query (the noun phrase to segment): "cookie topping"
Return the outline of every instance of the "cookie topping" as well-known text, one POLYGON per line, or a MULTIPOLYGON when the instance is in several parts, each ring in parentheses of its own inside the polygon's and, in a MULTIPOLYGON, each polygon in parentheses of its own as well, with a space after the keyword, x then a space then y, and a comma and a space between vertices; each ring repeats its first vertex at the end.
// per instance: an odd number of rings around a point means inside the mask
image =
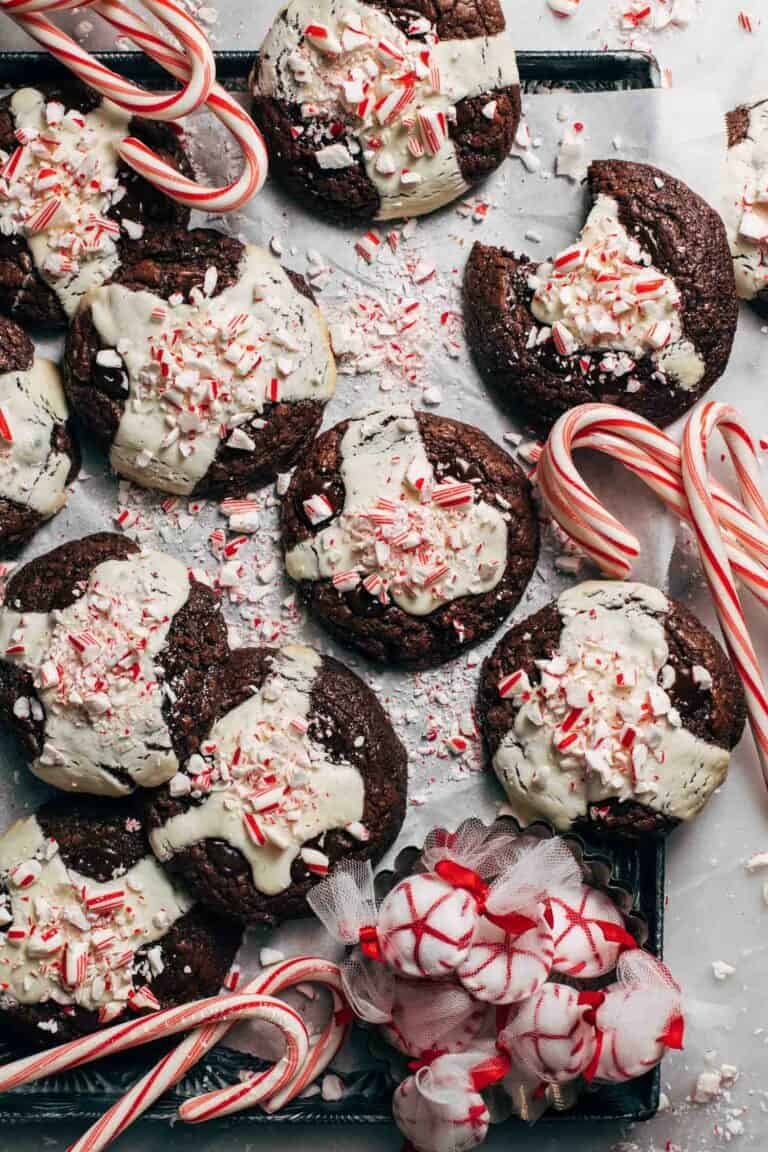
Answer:
MULTIPOLYGON (((344 507, 321 532, 293 548, 286 557, 287 572, 296 580, 330 578, 339 591, 351 591, 361 582, 367 593, 385 605, 393 602, 412 615, 425 615, 443 604, 468 594, 480 595, 494 588, 502 578, 506 563, 507 537, 506 512, 478 498, 477 484, 447 474, 436 476, 424 446, 413 410, 405 404, 350 421, 341 441, 341 472, 345 493, 344 507)), ((312 497, 314 511, 317 501, 328 499, 320 491, 312 497)), ((461 461, 456 460, 456 471, 461 474, 461 461)))
POLYGON ((761 101, 748 110, 748 125, 745 137, 729 149, 727 169, 727 188, 724 206, 724 215, 728 229, 738 293, 741 298, 751 299, 768 289, 768 101, 761 101))
POLYGON ((298 855, 312 874, 326 874, 330 862, 322 851, 305 845, 328 830, 360 826, 364 807, 364 784, 358 769, 343 760, 334 760, 316 735, 322 731, 322 720, 311 715, 311 688, 320 669, 320 657, 309 648, 289 645, 274 656, 268 677, 251 697, 218 720, 200 751, 170 783, 174 795, 190 795, 195 804, 150 833, 153 849, 162 861, 180 850, 208 838, 222 839, 243 853, 251 867, 255 887, 268 896, 285 891, 291 884, 291 867, 298 855), (187 781, 181 789, 176 782, 187 781))
POLYGON ((328 19, 320 24, 312 15, 313 6, 302 0, 294 0, 274 25, 263 46, 257 86, 261 93, 299 105, 303 122, 295 131, 314 140, 318 165, 324 169, 342 169, 361 163, 381 196, 380 220, 428 212, 462 194, 468 188, 459 168, 450 133, 459 100, 518 84, 518 73, 511 44, 504 35, 441 42, 430 22, 416 16, 404 32, 382 11, 372 5, 331 2, 325 6, 328 19))
POLYGON ((528 792, 536 792, 535 806, 559 827, 587 814, 588 807, 608 798, 633 799, 681 820, 695 815, 728 768, 728 751, 702 741, 686 729, 665 688, 668 650, 663 621, 669 605, 663 594, 640 584, 585 583, 562 594, 557 605, 564 624, 558 648, 549 659, 537 660, 538 677, 530 678, 521 670, 513 670, 499 682, 499 694, 520 703, 513 725, 494 756, 494 766, 512 801, 526 805, 528 792))
MULTIPOLYGON (((153 859, 148 856, 111 882, 97 882, 65 866, 55 841, 46 839, 37 820, 33 817, 15 824, 0 842, 0 995, 28 1005, 49 1002, 98 1011, 102 1023, 117 1018, 127 1007, 160 1007, 134 999, 153 972, 147 959, 136 964, 136 951, 160 939, 190 905, 173 888, 153 859)), ((162 948, 156 948, 154 969, 162 971, 162 948)))
POLYGON ((23 88, 14 93, 11 103, 19 145, 10 155, 0 152, 0 233, 7 236, 20 235, 26 237, 39 273, 56 293, 67 315, 74 314, 82 294, 111 277, 119 263, 117 248, 121 225, 106 214, 123 198, 125 190, 117 178, 117 142, 127 134, 129 116, 109 101, 103 101, 94 111, 85 114, 48 100, 34 88, 23 88))
POLYGON ((68 413, 60 377, 54 365, 48 361, 36 358, 30 371, 0 374, 0 497, 29 508, 45 517, 53 516, 66 502, 66 484, 72 461, 68 456, 56 450, 52 442, 55 429, 66 422, 68 413))
POLYGON ((254 434, 269 425, 269 405, 306 399, 327 400, 334 390, 334 373, 324 324, 315 306, 297 291, 280 265, 262 249, 247 247, 236 283, 215 297, 216 275, 207 276, 203 289, 193 289, 187 302, 181 296, 165 301, 147 291, 133 291, 122 285, 103 286, 91 299, 92 319, 102 341, 112 347, 98 352, 97 363, 108 368, 124 368, 123 387, 127 397, 110 458, 114 469, 138 483, 188 495, 207 471, 222 441, 237 451, 249 452, 255 450, 254 434))
POLYGON ((121 796, 130 790, 120 777, 126 773, 139 785, 154 786, 168 779, 178 766, 162 711, 165 690, 156 658, 163 647, 174 617, 188 599, 189 581, 186 568, 177 561, 154 551, 120 560, 108 561, 94 568, 80 598, 66 608, 45 613, 20 613, 7 606, 0 617, 0 649, 8 659, 32 673, 39 700, 30 700, 33 713, 42 705, 44 724, 42 752, 32 764, 33 771, 43 779, 60 787, 121 796))
POLYGON ((533 293, 531 312, 546 328, 534 336, 535 345, 550 335, 560 356, 569 356, 581 350, 610 350, 625 354, 600 356, 599 370, 626 378, 626 387, 631 391, 635 360, 651 352, 661 371, 667 370, 681 387, 693 388, 704 374, 704 365, 690 342, 684 340, 681 316, 681 295, 674 281, 654 267, 650 256, 619 222, 617 205, 610 197, 599 195, 586 222, 579 243, 561 252, 554 260, 540 265, 527 281, 533 293))

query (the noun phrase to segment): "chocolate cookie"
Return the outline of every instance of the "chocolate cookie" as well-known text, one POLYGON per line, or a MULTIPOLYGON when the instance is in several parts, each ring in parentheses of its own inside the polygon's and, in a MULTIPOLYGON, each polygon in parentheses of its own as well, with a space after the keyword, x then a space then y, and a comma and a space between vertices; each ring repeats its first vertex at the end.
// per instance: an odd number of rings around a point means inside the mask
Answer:
POLYGON ((269 145, 271 169, 283 185, 309 207, 334 220, 348 224, 428 214, 458 198, 501 164, 510 151, 520 118, 521 104, 517 64, 499 0, 464 0, 460 3, 436 3, 432 0, 371 0, 351 7, 342 0, 292 0, 276 18, 262 46, 251 77, 254 115, 269 145))
POLYGON ((160 552, 144 551, 126 537, 101 532, 63 545, 20 568, 8 582, 0 623, 0 717, 19 736, 33 773, 49 783, 66 790, 124 797, 138 786, 155 787, 170 779, 206 731, 212 699, 208 683, 228 654, 225 625, 215 593, 192 578, 184 564, 160 552))
POLYGON ((287 573, 296 580, 305 603, 340 642, 358 648, 371 658, 387 663, 426 667, 448 660, 492 633, 516 605, 534 569, 538 550, 538 528, 528 483, 514 462, 477 428, 399 405, 340 423, 316 439, 304 461, 295 472, 282 506, 283 540, 287 573))
POLYGON ((730 750, 739 742, 745 722, 745 700, 736 672, 715 639, 685 607, 647 585, 595 580, 570 588, 555 601, 509 631, 484 664, 478 700, 479 717, 493 768, 506 791, 513 811, 525 824, 542 817, 561 830, 590 824, 605 832, 635 834, 664 832, 697 815, 726 777, 730 750))
POLYGON ((740 298, 750 301, 761 315, 768 318, 768 98, 748 106, 740 106, 727 116, 729 146, 726 171, 726 191, 724 199, 723 213, 733 258, 737 292, 740 298))
POLYGON ((578 242, 542 265, 502 248, 474 244, 465 276, 465 312, 468 340, 483 376, 505 399, 509 399, 535 432, 544 436, 559 416, 575 405, 595 401, 616 403, 663 426, 686 412, 725 371, 735 333, 737 310, 732 265, 723 224, 717 213, 683 183, 650 166, 622 161, 597 161, 590 166, 588 180, 593 206, 578 242))
POLYGON ((24 543, 44 521, 56 514, 67 501, 67 486, 74 481, 80 466, 79 447, 70 426, 63 386, 56 366, 51 362, 36 356, 34 346, 23 330, 10 320, 0 316, 0 556, 24 543))
POLYGON ((180 875, 203 903, 223 914, 251 924, 271 924, 306 913, 306 896, 312 885, 340 859, 378 860, 396 838, 404 817, 407 785, 407 757, 379 702, 367 686, 342 664, 309 648, 294 645, 279 649, 239 649, 215 679, 216 703, 212 727, 196 753, 167 786, 147 797, 150 842, 159 859, 180 875))
POLYGON ((315 436, 335 386, 335 368, 326 325, 303 278, 287 272, 265 251, 209 230, 177 231, 143 241, 139 261, 122 265, 112 282, 91 292, 73 321, 66 349, 66 384, 70 403, 85 425, 109 446, 111 464, 118 473, 143 486, 179 494, 243 494, 291 467, 315 436))
POLYGON ((131 807, 80 797, 47 803, 34 815, 13 825, 0 839, 0 1018, 5 1026, 35 1046, 53 1046, 115 1022, 119 1018, 183 1004, 218 992, 240 944, 240 932, 196 906, 188 894, 174 885, 151 854, 142 824, 131 807))
POLYGON ((111 277, 139 239, 152 229, 187 223, 189 211, 168 199, 119 160, 116 146, 125 135, 137 137, 184 174, 192 174, 176 133, 166 124, 134 118, 74 79, 67 76, 59 83, 19 89, 0 101, 0 307, 16 318, 49 327, 64 327, 85 292, 111 277))

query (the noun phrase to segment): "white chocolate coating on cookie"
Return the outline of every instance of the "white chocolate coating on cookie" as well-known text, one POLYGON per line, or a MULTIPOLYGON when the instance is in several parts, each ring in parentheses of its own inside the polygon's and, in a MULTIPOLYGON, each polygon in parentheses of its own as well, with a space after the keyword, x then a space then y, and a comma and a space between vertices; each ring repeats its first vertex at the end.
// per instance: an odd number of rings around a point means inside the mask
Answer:
POLYGON ((768 98, 758 103, 748 110, 749 123, 746 138, 728 150, 726 166, 726 189, 723 206, 723 213, 733 257, 737 291, 740 298, 750 300, 768 289, 768 98))
POLYGON ((130 116, 106 99, 88 114, 65 109, 62 104, 48 100, 34 88, 19 89, 11 98, 11 109, 17 129, 25 135, 20 161, 11 176, 0 182, 0 230, 3 234, 25 236, 38 272, 56 294, 66 315, 72 317, 83 295, 112 276, 120 263, 117 246, 121 226, 105 217, 126 191, 117 181, 117 143, 128 134, 130 116), (41 144, 39 137, 56 142, 53 147, 41 144))
MULTIPOLYGON (((132 789, 112 771, 129 775, 135 785, 154 787, 169 779, 179 767, 162 709, 166 691, 156 658, 163 649, 174 618, 189 598, 189 577, 184 564, 159 552, 146 551, 122 560, 109 560, 93 568, 83 595, 66 608, 45 613, 19 613, 8 606, 0 612, 0 650, 8 660, 31 672, 44 713, 43 751, 31 764, 32 771, 43 780, 65 790, 116 796, 126 795, 132 789)), ((31 710, 33 718, 39 703, 22 698, 15 707, 31 710)))
POLYGON ((261 248, 247 245, 235 284, 214 297, 193 290, 191 301, 171 303, 148 291, 135 291, 118 284, 103 286, 89 297, 93 323, 104 345, 117 348, 126 370, 127 399, 111 451, 111 465, 120 474, 141 485, 187 496, 206 475, 223 440, 246 451, 254 447, 243 425, 257 419, 269 401, 329 400, 335 388, 335 368, 324 317, 311 301, 299 293, 280 264, 261 248))
POLYGON ((295 580, 330 578, 342 588, 362 582, 366 590, 386 604, 390 599, 406 612, 420 617, 464 595, 482 595, 497 586, 505 573, 507 549, 507 527, 503 510, 475 498, 471 485, 462 483, 457 461, 457 478, 445 476, 437 483, 411 406, 401 404, 351 420, 341 439, 341 475, 346 493, 343 512, 317 534, 293 547, 286 556, 287 573, 295 580))
POLYGON ((201 797, 201 802, 170 818, 164 826, 149 833, 152 846, 159 859, 167 860, 180 850, 210 838, 223 840, 247 857, 256 889, 266 895, 276 895, 291 886, 291 867, 305 843, 327 832, 362 820, 366 792, 360 772, 348 762, 332 760, 327 749, 307 732, 313 684, 322 667, 320 654, 304 646, 290 645, 276 653, 268 676, 254 695, 217 720, 202 748, 202 755, 186 765, 186 773, 174 778, 172 790, 186 778, 189 791, 201 797))
POLYGON ((0 433, 0 496, 37 513, 43 518, 50 518, 67 502, 66 484, 72 461, 69 457, 52 446, 53 429, 67 421, 68 411, 61 378, 55 365, 50 361, 36 357, 29 371, 14 371, 0 375, 0 414, 4 428, 9 431, 12 438, 8 443, 0 433))
POLYGON ((302 105, 309 132, 314 118, 331 115, 346 125, 346 143, 321 147, 318 152, 319 167, 344 169, 363 160, 366 173, 382 200, 376 219, 384 220, 431 213, 465 193, 469 186, 461 172, 449 130, 458 101, 516 85, 519 79, 514 50, 507 35, 438 41, 427 20, 417 19, 414 24, 422 34, 418 39, 406 35, 384 11, 354 0, 292 0, 273 24, 263 44, 254 87, 264 96, 302 105), (316 46, 304 30, 318 25, 328 29, 333 53, 316 46), (396 77, 410 75, 409 93, 398 102, 404 91, 396 77))
POLYGON ((686 729, 658 678, 669 658, 663 623, 670 604, 662 592, 642 584, 594 581, 583 583, 561 594, 557 603, 563 623, 558 650, 550 661, 541 661, 541 683, 528 686, 524 678, 518 689, 522 703, 512 728, 503 738, 492 761, 516 814, 526 823, 542 815, 561 831, 588 814, 589 807, 613 799, 637 802, 670 818, 687 821, 696 815, 726 776, 730 752, 706 742, 686 729))
POLYGON ((107 882, 96 881, 66 867, 55 841, 46 838, 34 815, 13 825, 0 839, 0 883, 6 891, 0 897, 0 1004, 41 1004, 52 1001, 61 1006, 74 1005, 87 1010, 107 1009, 112 1019, 124 1010, 135 985, 142 986, 148 974, 162 971, 162 945, 147 962, 149 972, 136 971, 132 958, 139 949, 162 939, 174 922, 188 910, 192 903, 176 889, 150 855, 107 882))
POLYGON ((680 291, 673 280, 654 266, 650 256, 620 222, 616 200, 602 194, 597 197, 577 243, 538 267, 528 281, 534 292, 530 310, 538 321, 552 330, 551 335, 562 354, 598 350, 627 354, 605 356, 600 364, 601 370, 614 373, 622 385, 631 391, 633 362, 649 352, 658 368, 674 386, 692 391, 703 377, 706 369, 703 359, 683 332, 680 291))

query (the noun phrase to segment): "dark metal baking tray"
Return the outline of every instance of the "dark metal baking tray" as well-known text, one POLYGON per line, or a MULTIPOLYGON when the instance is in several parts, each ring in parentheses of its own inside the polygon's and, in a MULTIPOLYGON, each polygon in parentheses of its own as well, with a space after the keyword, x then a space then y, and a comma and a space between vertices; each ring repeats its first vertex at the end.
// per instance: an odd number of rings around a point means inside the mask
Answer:
MULTIPOLYGON (((0 1097, 0 1123, 49 1122, 64 1119, 94 1120, 118 1100, 149 1066, 149 1055, 141 1050, 20 1088, 0 1097)), ((531 92, 554 90, 589 91, 618 91, 659 87, 660 70, 653 56, 637 52, 521 52, 517 54, 523 90, 531 92)), ((664 848, 661 842, 618 843, 593 839, 584 841, 585 854, 604 875, 603 880, 631 893, 633 909, 647 924, 646 947, 660 957, 663 938, 664 876, 664 848)), ((353 1080, 347 1077, 344 1100, 335 1104, 314 1098, 296 1102, 273 1117, 256 1110, 234 1115, 226 1123, 272 1123, 356 1124, 381 1123, 390 1121, 391 1084, 385 1063, 353 1080)), ((605 1086, 583 1095, 564 1121, 590 1120, 634 1121, 649 1118, 658 1106, 660 1075, 658 1069, 627 1085, 605 1086)), ((184 1100, 214 1087, 232 1083, 244 1069, 252 1069, 255 1061, 232 1050, 219 1047, 208 1055, 181 1083, 145 1113, 145 1120, 171 1120, 184 1100)), ((0 89, 49 82, 62 75, 62 68, 48 54, 36 52, 0 52, 0 89)), ((107 52, 94 54, 111 68, 150 87, 168 83, 167 74, 137 52, 107 52)), ((228 89, 245 92, 254 51, 216 52, 218 76, 228 89)), ((20 1055, 0 1036, 0 1063, 20 1055)), ((548 1113, 539 1123, 564 1122, 555 1113, 548 1113)))
MULTIPOLYGON (((576 52, 554 52, 520 51, 517 56, 522 88, 529 92, 563 88, 580 92, 633 90, 659 87, 662 81, 658 64, 652 55, 634 51, 576 52)), ((0 88, 33 83, 43 83, 63 74, 64 69, 49 54, 38 52, 0 52, 0 88)), ((93 54, 101 61, 117 72, 148 86, 168 85, 168 74, 140 52, 104 52, 93 54)), ((223 51, 215 53, 218 77, 231 91, 246 91, 248 74, 256 55, 254 51, 223 51)))
MULTIPOLYGON (((67 1119, 95 1120, 125 1093, 150 1065, 149 1054, 140 1050, 28 1085, 0 1097, 0 1124, 67 1119)), ((574 837, 589 878, 612 893, 628 910, 630 923, 644 940, 644 946, 655 955, 662 956, 664 893, 664 842, 650 839, 634 843, 574 837)), ((390 1120, 392 1085, 389 1063, 384 1060, 354 1080, 345 1076, 346 1092, 342 1102, 330 1103, 317 1098, 297 1101, 273 1117, 256 1110, 233 1115, 227 1123, 283 1123, 350 1124, 382 1123, 390 1120)), ((659 1068, 628 1084, 602 1085, 583 1094, 567 1114, 568 1121, 585 1120, 639 1121, 651 1117, 658 1107, 660 1074, 659 1068)), ((254 1060, 225 1047, 213 1050, 183 1081, 145 1113, 145 1120, 170 1120, 183 1101, 210 1089, 235 1082, 243 1070, 254 1070, 254 1060)), ((0 1038, 0 1064, 21 1054, 5 1040, 0 1038)), ((563 1119, 551 1111, 539 1122, 545 1124, 563 1119)))

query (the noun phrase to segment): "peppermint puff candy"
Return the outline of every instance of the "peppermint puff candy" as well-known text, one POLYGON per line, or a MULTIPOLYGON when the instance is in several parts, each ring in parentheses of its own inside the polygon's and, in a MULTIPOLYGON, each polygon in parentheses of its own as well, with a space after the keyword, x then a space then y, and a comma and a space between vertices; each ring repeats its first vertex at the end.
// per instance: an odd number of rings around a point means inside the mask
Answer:
MULTIPOLYGON (((467 958, 483 917, 513 937, 540 926, 541 914, 540 904, 549 886, 567 887, 576 885, 580 878, 579 867, 567 846, 557 839, 538 842, 518 841, 487 831, 479 821, 468 821, 453 834, 439 828, 427 838, 421 861, 431 871, 406 879, 391 892, 380 907, 378 929, 382 954, 387 963, 405 975, 434 978, 459 969, 467 958), (496 876, 493 886, 486 882, 488 876, 496 876)), ((497 983, 492 998, 504 994, 497 983)))
POLYGON ((457 969, 469 952, 478 922, 478 903, 474 894, 431 872, 408 877, 395 887, 384 900, 379 911, 378 938, 383 960, 401 975, 433 979, 443 977, 457 969))
POLYGON ((639 949, 622 954, 617 969, 618 982, 606 989, 604 1003, 598 1007, 595 1018, 599 1048, 594 1075, 597 1080, 621 1082, 639 1077, 658 1064, 668 1048, 682 1049, 683 1045, 684 1027, 681 989, 664 965, 646 952, 639 949))
MULTIPOLYGON (((489 892, 467 957, 457 970, 460 980, 478 999, 501 1005, 517 1003, 534 994, 548 978, 552 967, 553 951, 552 933, 545 907, 547 896, 552 891, 578 893, 581 873, 573 854, 560 839, 540 842, 520 841, 505 849, 505 868, 489 892)), ((433 858, 436 849, 430 846, 428 850, 433 858)), ((435 861, 435 868, 440 870, 441 862, 435 861)))
POLYGON ((482 1143, 486 1137, 490 1121, 490 1115, 481 1094, 482 1089, 504 1078, 510 1069, 508 1059, 497 1053, 484 1054, 476 1051, 464 1054, 442 1056, 401 1083, 395 1093, 393 1100, 394 1119, 408 1142, 419 1152, 468 1152, 482 1143))
POLYGON ((625 928, 622 914, 607 894, 586 884, 582 884, 576 889, 560 888, 548 890, 546 905, 554 948, 552 971, 581 979, 592 979, 613 971, 623 950, 637 949, 637 941, 625 928))
POLYGON ((579 992, 569 986, 548 982, 533 996, 524 1002, 512 1021, 498 1037, 499 1047, 509 1055, 513 1064, 520 1064, 545 1083, 561 1084, 573 1080, 582 1074, 589 1077, 597 1052, 597 1035, 595 1025, 595 1010, 605 996, 600 992, 579 992))
POLYGON ((385 965, 367 960, 357 949, 342 965, 341 975, 344 992, 356 1016, 378 1026, 382 1035, 391 1046, 409 1057, 422 1060, 439 1055, 464 1051, 476 1045, 479 1037, 485 1033, 491 1034, 493 1022, 488 1007, 475 1002, 469 993, 457 981, 450 979, 431 983, 427 995, 422 981, 399 978, 385 965))
POLYGON ((551 928, 542 914, 536 925, 519 935, 513 936, 484 917, 480 919, 469 953, 457 970, 457 976, 468 993, 480 1001, 498 1005, 509 1005, 517 1003, 536 993, 550 975, 554 950, 551 928))

